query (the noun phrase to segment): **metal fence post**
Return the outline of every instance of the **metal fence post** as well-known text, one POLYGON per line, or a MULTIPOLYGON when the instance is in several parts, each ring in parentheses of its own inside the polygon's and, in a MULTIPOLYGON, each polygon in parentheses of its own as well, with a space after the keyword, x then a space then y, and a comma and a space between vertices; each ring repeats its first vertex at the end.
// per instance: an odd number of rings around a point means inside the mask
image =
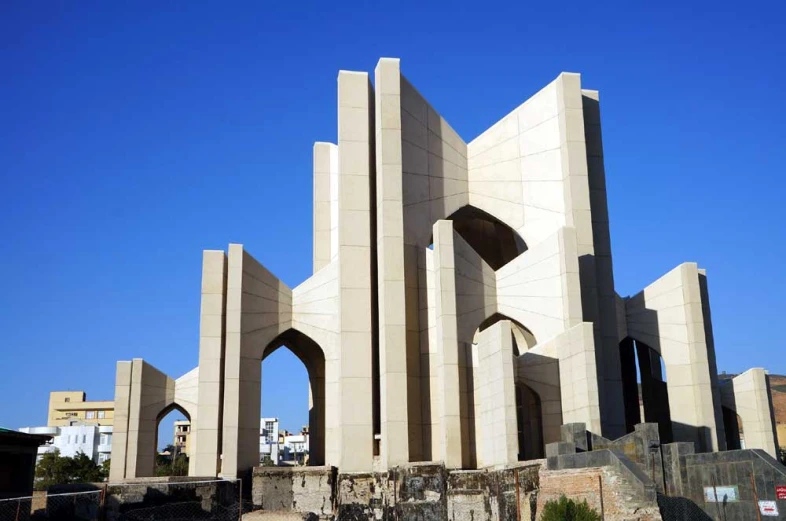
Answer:
POLYGON ((238 519, 239 521, 242 520, 243 511, 242 494, 242 479, 239 479, 238 482, 238 512, 239 510, 238 519))

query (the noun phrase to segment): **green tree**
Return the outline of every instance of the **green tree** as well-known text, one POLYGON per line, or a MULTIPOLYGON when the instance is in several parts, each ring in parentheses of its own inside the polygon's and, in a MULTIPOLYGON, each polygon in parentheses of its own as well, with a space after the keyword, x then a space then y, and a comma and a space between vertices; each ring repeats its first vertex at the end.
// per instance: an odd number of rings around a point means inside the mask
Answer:
POLYGON ((111 459, 106 459, 101 465, 102 471, 105 478, 108 479, 109 477, 111 465, 111 459))
POLYGON ((92 459, 82 452, 71 458, 71 475, 72 483, 83 483, 100 482, 104 480, 105 476, 102 467, 96 464, 92 459))
POLYGON ((60 456, 59 450, 55 450, 44 454, 36 465, 35 473, 36 479, 35 488, 38 490, 45 490, 49 487, 54 485, 68 483, 70 482, 70 458, 60 456))
POLYGON ((601 516, 587 504, 586 500, 579 503, 562 495, 558 501, 549 501, 545 503, 540 521, 602 521, 601 516))
POLYGON ((37 479, 35 485, 36 490, 45 490, 54 485, 79 483, 102 482, 108 475, 108 465, 105 467, 97 465, 91 458, 81 452, 72 458, 61 456, 58 449, 43 455, 36 467, 35 475, 37 479))

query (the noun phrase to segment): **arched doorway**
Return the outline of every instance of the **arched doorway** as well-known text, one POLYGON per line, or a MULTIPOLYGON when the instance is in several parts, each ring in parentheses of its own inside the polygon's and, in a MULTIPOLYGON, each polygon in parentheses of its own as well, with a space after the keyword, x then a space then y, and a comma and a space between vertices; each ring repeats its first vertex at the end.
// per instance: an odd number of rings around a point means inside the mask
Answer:
POLYGON ((544 458, 543 426, 541 400, 539 396, 534 390, 524 383, 517 383, 516 388, 516 405, 518 436, 518 445, 519 449, 518 460, 523 461, 544 458))
MULTIPOLYGON (((290 351, 304 366, 308 375, 308 417, 307 426, 300 432, 295 434, 288 448, 293 456, 292 462, 312 466, 325 465, 325 356, 319 345, 306 335, 294 329, 289 329, 271 341, 263 350, 262 361, 282 347, 290 351)), ((270 427, 261 424, 261 409, 260 411, 260 427, 264 430, 270 427)))
POLYGON ((504 315, 495 313, 483 321, 475 332, 471 346, 471 361, 468 365, 465 378, 470 411, 469 432, 469 456, 467 468, 475 468, 543 457, 544 451, 543 419, 540 395, 528 385, 519 380, 517 373, 517 358, 536 344, 535 337, 526 327, 504 315), (516 436, 518 447, 503 458, 499 445, 499 436, 516 436), (512 425, 507 422, 514 422, 515 431, 504 425, 512 425), (497 432, 504 427, 505 433, 497 432))
POLYGON ((153 476, 187 476, 189 472, 191 429, 191 416, 185 409, 175 402, 166 407, 156 416, 155 425, 155 458, 153 472, 153 476))
POLYGON ((497 270, 527 250, 527 245, 521 236, 508 225, 483 210, 467 205, 454 212, 446 219, 453 221, 454 229, 477 253, 492 269, 497 270))

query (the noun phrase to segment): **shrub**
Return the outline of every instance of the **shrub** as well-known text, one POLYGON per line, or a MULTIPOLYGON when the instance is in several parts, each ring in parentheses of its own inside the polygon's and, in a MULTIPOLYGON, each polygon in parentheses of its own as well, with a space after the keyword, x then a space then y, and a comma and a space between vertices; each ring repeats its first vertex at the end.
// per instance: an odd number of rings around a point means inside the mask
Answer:
POLYGON ((586 500, 579 503, 563 495, 556 501, 549 501, 545 503, 540 521, 601 521, 601 516, 587 504, 586 500))

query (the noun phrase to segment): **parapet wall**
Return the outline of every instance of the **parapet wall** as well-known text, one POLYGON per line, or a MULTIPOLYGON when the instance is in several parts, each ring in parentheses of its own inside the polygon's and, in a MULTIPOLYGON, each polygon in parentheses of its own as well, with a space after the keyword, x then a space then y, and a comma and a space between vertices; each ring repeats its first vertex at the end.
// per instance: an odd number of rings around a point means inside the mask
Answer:
POLYGON ((530 462, 526 465, 494 471, 450 471, 440 464, 420 464, 397 467, 385 472, 363 473, 339 473, 333 467, 299 468, 259 467, 254 470, 252 492, 254 508, 274 512, 297 512, 309 519, 352 521, 408 519, 427 521, 441 521, 447 519, 458 521, 507 521, 530 520, 533 516, 541 462, 530 462))

